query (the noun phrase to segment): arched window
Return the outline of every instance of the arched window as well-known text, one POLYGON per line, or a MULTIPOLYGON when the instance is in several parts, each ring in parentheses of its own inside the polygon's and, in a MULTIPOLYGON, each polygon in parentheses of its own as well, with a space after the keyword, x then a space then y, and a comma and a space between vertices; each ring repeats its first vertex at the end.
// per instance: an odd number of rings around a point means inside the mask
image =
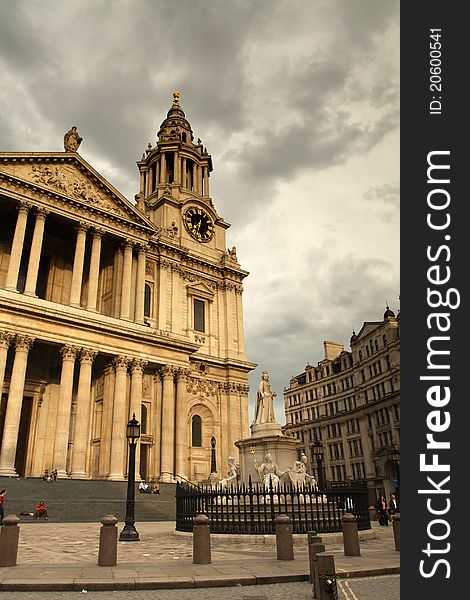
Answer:
POLYGON ((148 410, 146 405, 145 404, 141 404, 141 433, 148 433, 147 426, 148 428, 148 410))
POLYGON ((194 415, 192 418, 192 447, 202 447, 202 418, 198 415, 194 415))
POLYGON ((144 316, 146 317, 150 317, 151 315, 151 298, 152 294, 150 285, 149 284, 145 284, 144 299, 144 316))

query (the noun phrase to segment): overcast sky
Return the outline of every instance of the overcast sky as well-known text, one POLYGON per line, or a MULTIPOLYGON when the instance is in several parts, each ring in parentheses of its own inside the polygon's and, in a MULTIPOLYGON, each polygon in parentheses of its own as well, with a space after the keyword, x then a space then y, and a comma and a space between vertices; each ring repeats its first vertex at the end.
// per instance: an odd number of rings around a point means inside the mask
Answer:
POLYGON ((353 327, 358 331, 364 321, 381 320, 387 299, 393 311, 399 308, 399 4, 397 0, 54 0, 0 0, 0 151, 63 151, 63 134, 74 124, 83 138, 79 153, 131 201, 140 185, 136 163, 149 142, 155 143, 156 133, 171 104, 172 90, 181 91, 181 104, 195 132, 214 159, 210 191, 219 214, 232 224, 226 246, 236 245, 241 266, 251 272, 244 285, 245 338, 248 359, 260 365, 251 376, 250 420, 261 370, 269 370, 273 389, 277 391, 276 413, 284 424, 282 392, 292 377, 323 358, 323 340, 342 341, 347 349, 353 327))

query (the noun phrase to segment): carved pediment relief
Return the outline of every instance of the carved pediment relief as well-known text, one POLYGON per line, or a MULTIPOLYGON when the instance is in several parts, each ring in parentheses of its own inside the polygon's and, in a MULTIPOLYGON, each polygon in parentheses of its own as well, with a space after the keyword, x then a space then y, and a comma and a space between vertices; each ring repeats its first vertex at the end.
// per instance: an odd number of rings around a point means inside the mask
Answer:
POLYGON ((146 223, 141 219, 136 210, 129 206, 114 193, 106 187, 106 180, 101 181, 91 173, 89 174, 71 162, 50 162, 20 161, 5 162, 0 163, 0 170, 45 189, 62 194, 83 204, 116 216, 142 224, 146 223))

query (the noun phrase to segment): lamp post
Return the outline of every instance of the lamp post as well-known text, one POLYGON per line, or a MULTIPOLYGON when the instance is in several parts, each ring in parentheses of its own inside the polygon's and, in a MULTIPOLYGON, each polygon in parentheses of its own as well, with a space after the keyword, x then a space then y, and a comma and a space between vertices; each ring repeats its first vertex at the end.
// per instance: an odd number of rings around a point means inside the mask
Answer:
POLYGON ((126 435, 129 445, 128 483, 127 490, 125 525, 120 534, 119 541, 139 541, 139 534, 135 527, 135 519, 134 515, 135 501, 135 456, 137 443, 140 436, 140 423, 136 420, 134 412, 132 419, 128 422, 126 430, 126 435))
POLYGON ((215 437, 211 437, 211 474, 217 472, 216 457, 216 439, 215 437))
POLYGON ((317 439, 313 444, 313 454, 316 456, 318 475, 318 485, 321 492, 324 488, 324 484, 323 461, 323 445, 321 441, 317 439))
POLYGON ((398 503, 400 499, 400 450, 393 446, 392 445, 392 450, 390 456, 395 468, 395 472, 397 483, 395 491, 397 498, 398 503))

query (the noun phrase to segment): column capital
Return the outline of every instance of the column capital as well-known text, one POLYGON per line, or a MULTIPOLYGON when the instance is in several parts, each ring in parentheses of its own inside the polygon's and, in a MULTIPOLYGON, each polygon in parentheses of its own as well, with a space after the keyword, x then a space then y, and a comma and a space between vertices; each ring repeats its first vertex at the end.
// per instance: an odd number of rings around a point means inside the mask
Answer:
POLYGON ((112 360, 106 364, 104 368, 104 373, 105 375, 109 375, 114 373, 114 364, 112 360))
POLYGON ((75 360, 78 355, 80 351, 80 349, 74 346, 70 345, 64 345, 64 346, 60 348, 60 352, 63 361, 75 361, 75 360))
POLYGON ((42 219, 44 220, 50 212, 51 211, 43 207, 37 206, 36 205, 35 210, 36 219, 42 219))
POLYGON ((160 368, 158 372, 160 376, 162 379, 173 378, 176 370, 173 366, 169 365, 165 365, 160 368))
POLYGON ((114 358, 113 363, 113 364, 115 371, 120 370, 127 370, 130 360, 129 358, 125 356, 119 355, 114 358))
POLYGON ((0 348, 8 348, 10 344, 13 340, 15 338, 15 334, 8 332, 0 331, 0 348))
POLYGON ((77 223, 75 228, 76 228, 77 233, 82 232, 86 233, 89 228, 89 225, 86 223, 82 221, 81 221, 77 223))
POLYGON ((143 373, 148 363, 148 361, 144 359, 139 358, 135 358, 131 360, 130 365, 130 369, 132 374, 136 373, 140 371, 140 373, 143 373))
POLYGON ((191 372, 192 371, 188 368, 180 367, 176 369, 176 375, 177 381, 180 381, 185 382, 189 376, 191 372))
POLYGON ((32 346, 35 340, 35 338, 31 336, 21 334, 17 334, 15 338, 14 342, 16 350, 24 351, 28 352, 32 346))
POLYGON ((100 238, 104 235, 105 231, 104 229, 96 227, 95 226, 92 230, 92 237, 95 238, 100 238))
POLYGON ((29 202, 24 201, 20 201, 16 207, 19 213, 26 213, 26 214, 31 210, 33 205, 29 202))
POLYGON ((135 243, 133 240, 129 239, 125 239, 122 243, 122 246, 124 250, 129 248, 132 250, 134 247, 135 243))
POLYGON ((92 349, 86 348, 82 348, 80 352, 80 364, 92 364, 94 360, 98 354, 98 351, 92 349))
POLYGON ((141 254, 145 254, 148 250, 148 244, 147 244, 143 242, 139 242, 135 244, 135 247, 138 253, 141 254))

